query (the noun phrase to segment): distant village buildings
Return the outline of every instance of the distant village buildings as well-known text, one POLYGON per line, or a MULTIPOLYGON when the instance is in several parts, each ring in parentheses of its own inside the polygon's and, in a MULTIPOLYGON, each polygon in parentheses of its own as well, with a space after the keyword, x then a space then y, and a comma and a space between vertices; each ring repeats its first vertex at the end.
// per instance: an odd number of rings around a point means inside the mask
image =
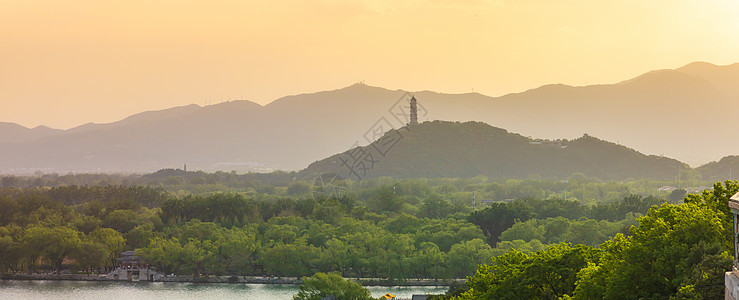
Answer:
MULTIPOLYGON (((699 194, 703 192, 704 191, 709 190, 707 191, 713 190, 713 186, 699 186, 697 187, 684 187, 685 192, 689 194, 699 194)), ((678 187, 674 186, 663 186, 659 188, 658 187, 657 192, 671 192, 679 189, 678 187)))
POLYGON ((532 145, 537 145, 548 148, 558 148, 563 149, 567 147, 566 145, 564 146, 562 145, 562 141, 560 140, 556 140, 552 141, 548 140, 536 140, 528 143, 532 145))

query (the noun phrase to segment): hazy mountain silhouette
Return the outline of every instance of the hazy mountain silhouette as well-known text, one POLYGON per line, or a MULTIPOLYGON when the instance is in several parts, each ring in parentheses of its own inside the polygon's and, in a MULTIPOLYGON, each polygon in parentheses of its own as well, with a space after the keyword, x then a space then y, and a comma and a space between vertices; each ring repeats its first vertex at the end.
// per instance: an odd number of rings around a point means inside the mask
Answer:
POLYGON ((703 78, 709 81, 720 91, 726 95, 739 95, 739 85, 736 84, 739 82, 739 63, 735 63, 731 65, 723 66, 718 66, 704 62, 694 62, 676 70, 684 73, 689 74, 703 78))
POLYGON ((96 123, 88 123, 69 129, 68 132, 75 133, 104 129, 108 129, 120 126, 129 125, 139 123, 156 121, 179 117, 194 112, 200 108, 200 106, 193 104, 185 106, 175 107, 167 109, 155 111, 149 111, 132 115, 118 122, 98 124, 96 123))
POLYGON ((434 121, 390 131, 382 138, 368 146, 356 148, 313 163, 299 174, 308 177, 326 173, 337 174, 343 178, 359 179, 384 176, 401 177, 473 177, 479 175, 503 178, 526 178, 539 176, 547 178, 566 178, 577 172, 606 180, 622 180, 630 178, 673 179, 678 171, 690 167, 674 159, 644 155, 634 150, 586 135, 571 141, 537 141, 479 122, 450 122, 434 121))
MULTIPOLYGON (((390 128, 399 128, 407 122, 394 105, 401 99, 407 99, 406 92, 356 84, 339 90, 283 97, 263 106, 247 101, 235 101, 203 107, 192 105, 134 115, 121 121, 105 124, 88 124, 68 130, 37 130, 0 123, 0 172, 21 172, 43 169, 59 171, 147 171, 181 166, 186 163, 194 170, 262 170, 277 169, 298 170, 319 159, 345 151, 355 145, 366 145, 380 134, 390 128)), ((739 143, 731 134, 739 128, 732 115, 739 107, 739 88, 732 83, 739 79, 739 65, 717 66, 706 63, 693 63, 679 69, 654 71, 620 83, 579 87, 560 85, 548 85, 520 93, 491 97, 474 93, 449 95, 427 91, 413 92, 423 110, 419 115, 419 120, 480 121, 526 136, 551 139, 562 138, 574 139, 586 133, 646 153, 671 157, 696 165, 736 153, 739 143)))
POLYGON ((62 130, 54 129, 44 126, 40 126, 30 129, 14 123, 0 122, 0 143, 14 143, 30 141, 36 139, 62 133, 62 130))

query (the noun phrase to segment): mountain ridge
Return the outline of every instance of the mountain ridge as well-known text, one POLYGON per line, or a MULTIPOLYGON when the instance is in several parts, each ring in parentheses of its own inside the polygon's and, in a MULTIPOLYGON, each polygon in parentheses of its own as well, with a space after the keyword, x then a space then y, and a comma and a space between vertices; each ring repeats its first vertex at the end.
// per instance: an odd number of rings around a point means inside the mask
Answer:
POLYGON ((739 109, 739 89, 729 84, 735 77, 739 82, 739 64, 724 66, 695 63, 673 70, 649 72, 620 83, 583 86, 558 84, 546 85, 523 92, 491 97, 477 93, 447 94, 429 91, 409 92, 357 84, 336 90, 285 96, 263 106, 245 99, 207 106, 189 105, 136 114, 115 122, 80 126, 69 130, 37 131, 42 134, 30 135, 32 129, 13 127, 24 138, 20 139, 0 128, 0 172, 15 172, 29 169, 131 171, 150 171, 184 164, 204 170, 268 171, 277 169, 297 170, 320 158, 344 151, 355 145, 368 145, 372 140, 368 131, 381 122, 387 129, 403 127, 408 116, 397 108, 407 110, 407 98, 412 93, 419 101, 419 120, 479 121, 527 136, 546 139, 574 139, 586 133, 636 149, 643 153, 663 155, 698 165, 736 153, 739 142, 724 137, 724 132, 739 129, 732 121, 732 111, 739 109))

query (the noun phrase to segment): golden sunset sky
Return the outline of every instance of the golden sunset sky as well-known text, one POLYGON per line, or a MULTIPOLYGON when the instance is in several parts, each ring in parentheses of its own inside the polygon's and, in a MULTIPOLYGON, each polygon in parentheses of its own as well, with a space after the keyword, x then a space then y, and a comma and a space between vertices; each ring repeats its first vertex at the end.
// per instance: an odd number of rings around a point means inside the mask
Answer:
POLYGON ((17 123, 29 127, 41 125, 64 129, 90 122, 112 122, 138 112, 190 104, 213 104, 228 100, 243 99, 265 104, 286 95, 337 89, 362 81, 373 86, 414 91, 429 90, 446 93, 477 92, 495 97, 552 83, 583 85, 619 82, 653 69, 676 68, 697 60, 723 65, 739 61, 739 0, 492 0, 391 0, 354 1, 332 0, 314 1, 284 0, 276 1, 108 0, 0 0, 0 121, 17 123))

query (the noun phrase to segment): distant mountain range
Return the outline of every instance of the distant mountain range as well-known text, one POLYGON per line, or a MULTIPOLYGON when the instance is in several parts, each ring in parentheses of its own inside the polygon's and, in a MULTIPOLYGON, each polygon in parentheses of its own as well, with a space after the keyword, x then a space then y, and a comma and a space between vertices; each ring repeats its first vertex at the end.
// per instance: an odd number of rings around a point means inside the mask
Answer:
MULTIPOLYGON (((235 101, 202 107, 193 105, 137 114, 120 121, 106 124, 88 124, 67 130, 59 130, 43 127, 29 129, 13 123, 0 123, 0 173, 29 173, 37 170, 60 172, 144 172, 187 165, 191 170, 264 171, 277 169, 298 170, 315 161, 360 145, 366 145, 391 128, 398 129, 407 122, 407 92, 357 84, 338 90, 283 97, 263 106, 247 101, 235 101)), ((620 83, 579 87, 549 85, 515 94, 495 98, 473 93, 451 95, 425 91, 411 93, 420 101, 419 120, 480 121, 530 137, 548 139, 568 138, 574 141, 585 133, 649 154, 672 157, 696 166, 737 152, 739 139, 732 138, 739 126, 732 118, 739 106, 739 64, 720 66, 704 63, 693 63, 679 69, 654 71, 620 83)))
POLYGON ((31 129, 25 127, 18 124, 5 122, 0 122, 0 142, 9 143, 17 143, 29 141, 45 137, 63 133, 64 131, 43 126, 39 126, 31 129))

